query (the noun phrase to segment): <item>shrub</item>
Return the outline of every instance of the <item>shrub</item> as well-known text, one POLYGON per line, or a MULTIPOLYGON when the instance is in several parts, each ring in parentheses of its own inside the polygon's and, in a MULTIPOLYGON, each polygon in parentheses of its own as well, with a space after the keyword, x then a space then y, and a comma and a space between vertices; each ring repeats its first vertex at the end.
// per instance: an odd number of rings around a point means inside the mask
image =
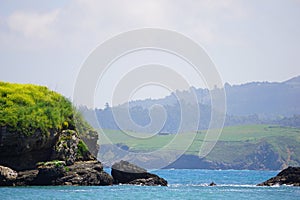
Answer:
POLYGON ((79 134, 86 134, 91 128, 74 108, 69 100, 61 95, 44 87, 30 84, 20 84, 1 82, 0 80, 0 127, 6 126, 9 131, 16 132, 26 135, 30 135, 38 131, 46 135, 49 135, 50 130, 60 131, 63 129, 68 129, 77 130, 79 134))
POLYGON ((79 157, 83 157, 89 150, 86 144, 81 140, 79 140, 77 147, 78 149, 77 154, 79 157))

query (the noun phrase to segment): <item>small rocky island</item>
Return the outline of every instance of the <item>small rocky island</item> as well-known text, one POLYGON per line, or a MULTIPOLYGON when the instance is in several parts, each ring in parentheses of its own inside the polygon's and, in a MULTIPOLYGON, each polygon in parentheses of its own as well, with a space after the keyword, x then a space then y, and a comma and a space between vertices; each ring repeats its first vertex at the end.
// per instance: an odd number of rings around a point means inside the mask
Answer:
POLYGON ((153 174, 146 172, 146 170, 124 161, 115 164, 111 176, 103 170, 103 165, 92 155, 97 155, 98 149, 97 141, 98 139, 98 134, 81 116, 73 107, 70 101, 64 97, 54 92, 49 90, 45 87, 28 84, 15 84, 0 82, 0 177, 0 186, 67 185, 76 185, 80 186, 99 185, 103 186, 121 183, 127 184, 150 185, 168 185, 165 180, 153 174))
POLYGON ((273 177, 266 181, 262 183, 258 184, 258 186, 264 186, 283 185, 287 185, 296 186, 300 186, 300 167, 288 167, 280 172, 277 176, 273 177))

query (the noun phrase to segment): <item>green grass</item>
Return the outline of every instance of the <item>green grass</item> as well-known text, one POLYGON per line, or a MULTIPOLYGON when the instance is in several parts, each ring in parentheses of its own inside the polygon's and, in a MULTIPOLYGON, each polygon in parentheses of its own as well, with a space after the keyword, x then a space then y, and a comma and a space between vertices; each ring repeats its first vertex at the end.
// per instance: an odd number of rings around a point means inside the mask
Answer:
POLYGON ((77 152, 77 156, 79 157, 83 157, 89 150, 86 144, 81 140, 79 140, 77 147, 78 148, 77 152))
POLYGON ((270 125, 248 125, 246 126, 239 126, 227 127, 223 129, 222 134, 220 138, 221 141, 255 141, 264 138, 281 136, 296 137, 300 137, 300 129, 270 125))
POLYGON ((0 126, 7 126, 12 131, 16 131, 28 135, 32 134, 38 129, 44 133, 47 133, 51 129, 61 129, 63 124, 71 123, 73 114, 72 104, 65 98, 57 93, 49 90, 45 87, 28 84, 16 84, 0 82, 0 126))
POLYGON ((65 129, 77 130, 80 134, 88 132, 91 128, 75 110, 69 100, 56 92, 50 90, 46 87, 29 84, 18 84, 14 83, 0 82, 0 127, 7 127, 9 131, 31 136, 33 133, 40 132, 48 136, 51 130, 58 131, 65 129))
POLYGON ((139 134, 131 132, 125 133, 120 131, 110 130, 106 130, 105 129, 104 134, 100 134, 100 139, 99 139, 101 144, 107 144, 111 143, 115 144, 120 143, 125 144, 131 148, 131 150, 136 151, 145 151, 158 149, 162 147, 163 146, 168 146, 167 148, 171 150, 183 149, 181 148, 185 145, 182 145, 187 143, 192 142, 195 135, 195 134, 190 133, 182 134, 175 135, 177 134, 169 135, 159 135, 151 136, 143 133, 139 134))
MULTIPOLYGON (((234 162, 238 162, 239 159, 244 158, 252 153, 256 150, 258 145, 264 142, 271 145, 272 149, 279 154, 282 159, 292 163, 296 161, 296 162, 300 163, 300 128, 295 128, 283 127, 271 125, 248 125, 246 126, 241 126, 225 127, 222 131, 220 138, 212 151, 208 154, 207 159, 231 163, 234 162), (288 151, 292 151, 289 154, 288 151)), ((107 144, 111 143, 116 144, 125 144, 133 151, 140 152, 138 151, 147 152, 157 150, 163 147, 165 150, 176 151, 183 151, 187 146, 189 147, 185 154, 197 155, 203 142, 206 132, 205 130, 197 133, 184 133, 172 135, 157 135, 143 139, 143 138, 150 135, 144 134, 132 133, 126 134, 120 131, 104 130, 104 134, 100 134, 100 144, 107 144), (188 144, 192 142, 189 146, 188 144)))
POLYGON ((58 167, 65 166, 65 162, 63 161, 56 160, 52 160, 52 161, 45 162, 41 162, 37 163, 37 167, 44 166, 53 166, 58 167))
MULTIPOLYGON (((150 137, 146 134, 140 133, 131 133, 133 132, 124 133, 120 131, 112 130, 104 130, 104 134, 102 134, 101 141, 102 144, 107 144, 110 142, 115 143, 113 144, 121 143, 125 144, 129 146, 133 149, 140 150, 145 150, 154 149, 163 145, 167 145, 169 143, 173 140, 177 140, 172 147, 180 149, 184 144, 188 143, 193 139, 193 143, 189 151, 197 150, 199 145, 201 145, 205 137, 206 131, 202 131, 197 133, 186 133, 163 135, 157 135, 150 137)), ((260 141, 264 139, 269 140, 275 142, 278 137, 292 138, 298 141, 300 140, 300 129, 294 128, 276 126, 264 125, 250 125, 248 126, 242 126, 226 127, 223 129, 218 141, 223 142, 254 142, 260 141)))

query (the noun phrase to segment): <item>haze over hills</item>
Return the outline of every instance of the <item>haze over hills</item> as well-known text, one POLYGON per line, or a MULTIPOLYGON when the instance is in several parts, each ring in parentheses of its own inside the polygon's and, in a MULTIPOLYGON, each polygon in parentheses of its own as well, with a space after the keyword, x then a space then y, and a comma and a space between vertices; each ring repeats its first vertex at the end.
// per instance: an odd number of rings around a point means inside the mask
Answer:
MULTIPOLYGON (((252 82, 240 85, 235 85, 225 84, 227 111, 226 115, 225 126, 248 124, 276 124, 285 126, 300 127, 300 107, 299 103, 300 95, 300 76, 298 76, 283 82, 252 82)), ((119 118, 126 118, 127 106, 129 106, 129 110, 130 116, 135 123, 143 127, 147 126, 150 122, 149 111, 153 105, 160 105, 164 107, 167 116, 165 124, 161 131, 162 132, 172 133, 177 132, 180 122, 181 106, 185 106, 189 109, 194 109, 199 108, 201 115, 198 130, 207 129, 210 121, 211 114, 210 91, 205 89, 191 87, 188 91, 177 91, 164 98, 158 99, 150 99, 133 101, 125 104, 114 107, 107 105, 105 109, 96 109, 96 115, 100 125, 104 129, 109 129, 118 130, 119 128, 114 119, 112 111, 120 114, 119 118), (199 103, 196 105, 189 102, 192 92, 196 93, 199 103), (180 99, 181 105, 178 99, 180 99)), ((88 120, 91 110, 82 107, 81 109, 88 120)), ((125 129, 133 131, 138 131, 128 123, 128 128, 125 122, 125 129)), ((96 126, 96 123, 90 120, 90 123, 96 126)), ((147 131, 151 132, 153 130, 149 129, 147 131)))
MULTIPOLYGON (((221 136, 216 145, 206 158, 198 158, 198 152, 203 140, 206 130, 209 126, 211 115, 210 90, 191 88, 187 91, 177 91, 161 99, 150 99, 134 101, 113 108, 107 105, 105 109, 96 109, 97 120, 110 140, 110 142, 101 141, 101 152, 98 156, 103 160, 106 165, 110 166, 110 160, 106 157, 100 157, 109 155, 113 158, 123 155, 120 150, 138 153, 152 151, 160 148, 172 140, 179 131, 181 111, 182 107, 191 112, 198 107, 201 113, 197 132, 193 143, 188 150, 174 162, 165 168, 192 168, 215 169, 267 169, 278 170, 290 166, 298 166, 300 162, 298 154, 299 144, 300 110, 300 106, 298 102, 300 98, 300 75, 284 82, 253 82, 240 85, 230 85, 226 83, 224 87, 226 92, 227 102, 227 110, 224 127, 221 136), (152 113, 152 119, 161 119, 154 109, 156 104, 163 106, 166 112, 166 120, 160 132, 148 140, 136 140, 119 130, 125 130, 139 133, 143 131, 153 133, 154 129, 147 127, 151 122, 149 114, 152 113), (123 123, 121 129, 116 122, 112 112, 116 112, 123 123), (132 125, 127 118, 127 105, 132 120, 144 129, 132 125), (192 92, 196 93, 199 104, 190 103, 192 92)), ((153 165, 164 162, 164 158, 172 159, 183 145, 187 138, 194 136, 187 122, 183 134, 179 134, 178 142, 172 151, 156 157, 142 157, 135 156, 126 158, 141 165, 153 165)), ((94 110, 82 109, 87 120, 94 110)), ((189 115, 187 121, 193 120, 193 115, 189 115)))

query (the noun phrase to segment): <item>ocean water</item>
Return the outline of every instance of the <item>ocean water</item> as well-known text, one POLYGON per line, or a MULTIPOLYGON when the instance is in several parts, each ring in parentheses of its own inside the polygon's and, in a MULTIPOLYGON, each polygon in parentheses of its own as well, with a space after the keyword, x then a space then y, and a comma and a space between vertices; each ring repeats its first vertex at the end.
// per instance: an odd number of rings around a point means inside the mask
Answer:
POLYGON ((124 185, 106 186, 71 186, 15 187, 0 187, 0 200, 9 199, 62 199, 64 200, 73 199, 136 199, 188 199, 226 199, 230 200, 239 199, 273 199, 300 199, 300 187, 285 186, 263 187, 257 187, 256 184, 264 181, 276 175, 279 171, 262 171, 240 170, 214 170, 182 169, 170 169, 166 170, 157 170, 151 171, 168 180, 170 186, 166 187, 154 186, 156 187, 124 185), (215 182, 218 186, 211 187, 207 186, 211 181, 215 182))

